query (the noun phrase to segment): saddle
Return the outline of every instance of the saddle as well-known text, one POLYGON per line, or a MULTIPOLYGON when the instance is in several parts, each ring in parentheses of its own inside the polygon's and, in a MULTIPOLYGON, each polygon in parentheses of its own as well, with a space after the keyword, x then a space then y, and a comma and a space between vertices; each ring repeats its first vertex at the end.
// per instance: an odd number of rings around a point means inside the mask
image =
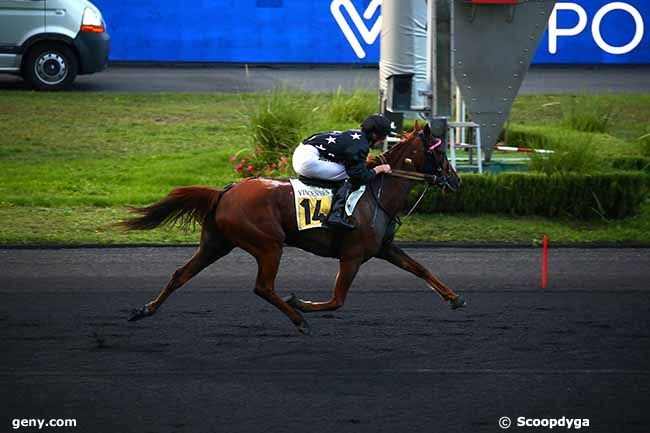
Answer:
POLYGON ((344 180, 340 181, 322 180, 324 179, 311 178, 300 175, 298 178, 300 181, 307 185, 316 187, 320 188, 337 189, 345 182, 344 180))

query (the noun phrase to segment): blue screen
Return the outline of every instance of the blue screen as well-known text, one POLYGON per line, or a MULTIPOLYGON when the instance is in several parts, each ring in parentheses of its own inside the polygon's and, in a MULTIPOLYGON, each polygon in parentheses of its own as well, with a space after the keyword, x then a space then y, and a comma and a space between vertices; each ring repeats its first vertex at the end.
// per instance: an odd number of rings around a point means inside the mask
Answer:
MULTIPOLYGON (((275 63, 346 63, 377 64, 379 60, 379 37, 371 31, 381 13, 377 0, 199 0, 190 1, 170 0, 94 0, 105 18, 112 41, 111 60, 120 61, 275 63), (354 13, 359 16, 355 24, 354 13)), ((557 11, 557 32, 546 33, 534 58, 534 63, 642 64, 650 62, 650 31, 645 24, 650 17, 650 0, 629 0, 623 3, 633 8, 641 18, 641 25, 631 12, 619 9, 605 10, 598 16, 598 11, 611 7, 612 0, 576 0, 572 2, 559 2, 561 9, 557 11), (560 36, 564 33, 580 30, 580 15, 587 18, 582 31, 572 36, 560 36), (624 46, 628 45, 629 51, 624 53, 608 53, 624 46), (549 52, 550 44, 555 41, 556 53, 549 52), (595 32, 593 24, 597 17, 600 24, 595 32), (576 6, 585 13, 575 11, 576 6)))

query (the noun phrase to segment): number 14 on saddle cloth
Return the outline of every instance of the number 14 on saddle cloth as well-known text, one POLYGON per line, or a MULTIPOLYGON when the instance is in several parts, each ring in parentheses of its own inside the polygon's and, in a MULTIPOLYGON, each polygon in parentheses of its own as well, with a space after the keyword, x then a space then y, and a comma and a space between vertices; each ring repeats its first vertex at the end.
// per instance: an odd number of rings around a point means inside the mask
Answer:
MULTIPOLYGON (((322 227, 330 211, 333 197, 333 193, 332 189, 307 185, 297 179, 290 180, 294 193, 294 203, 296 214, 298 230, 303 230, 322 227)), ((365 190, 365 186, 362 187, 350 194, 345 206, 347 215, 351 216, 357 203, 362 196, 365 190)))

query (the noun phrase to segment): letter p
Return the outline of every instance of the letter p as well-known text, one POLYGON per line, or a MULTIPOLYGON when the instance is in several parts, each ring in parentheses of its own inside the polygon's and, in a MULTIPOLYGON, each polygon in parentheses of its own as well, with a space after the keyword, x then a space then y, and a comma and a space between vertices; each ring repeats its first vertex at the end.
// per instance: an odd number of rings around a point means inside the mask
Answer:
POLYGON ((586 29, 588 21, 586 11, 578 4, 570 2, 564 2, 560 3, 557 3, 549 19, 549 26, 548 30, 549 38, 549 53, 553 54, 557 54, 557 43, 558 37, 575 36, 581 33, 586 29), (560 10, 566 10, 575 12, 578 17, 578 22, 573 28, 558 28, 557 17, 557 12, 560 10))

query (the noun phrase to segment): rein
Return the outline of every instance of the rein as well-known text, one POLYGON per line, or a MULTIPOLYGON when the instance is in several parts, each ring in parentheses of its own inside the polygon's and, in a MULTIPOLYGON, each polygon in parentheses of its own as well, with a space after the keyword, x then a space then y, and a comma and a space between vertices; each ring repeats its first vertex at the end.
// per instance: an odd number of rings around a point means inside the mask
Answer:
POLYGON ((392 217, 388 211, 382 206, 381 201, 381 195, 383 187, 383 177, 380 179, 381 183, 379 187, 379 191, 378 194, 370 183, 368 190, 369 189, 373 198, 375 202, 376 206, 374 210, 371 225, 373 228, 374 226, 377 214, 377 209, 381 209, 387 216, 391 217, 391 219, 396 219, 397 215, 392 217))
MULTIPOLYGON (((391 172, 386 174, 396 177, 417 181, 424 181, 434 185, 438 181, 438 177, 434 175, 430 174, 426 174, 418 172, 412 171, 395 169, 391 169, 391 172)), ((381 164, 388 164, 387 160, 383 154, 380 154, 376 156, 381 164)))
MULTIPOLYGON (((408 218, 414 211, 426 194, 432 185, 428 184, 423 191, 418 199, 404 217, 404 220, 408 218)), ((402 223, 400 220, 400 224, 402 223)))
MULTIPOLYGON (((394 221, 395 229, 391 234, 391 240, 399 230, 405 221, 410 217, 422 200, 431 187, 432 183, 428 183, 419 197, 402 219, 398 214, 392 216, 381 204, 381 193, 383 185, 383 178, 379 188, 379 193, 376 193, 371 184, 368 189, 369 189, 375 202, 375 210, 374 208, 371 224, 371 228, 374 228, 377 215, 377 210, 380 209, 390 218, 388 225, 390 226, 394 221)), ((386 242, 385 238, 384 242, 386 242)))
POLYGON ((388 174, 392 176, 411 180, 420 181, 425 181, 429 183, 435 183, 438 178, 434 175, 425 174, 417 172, 412 171, 400 170, 392 170, 388 174))

